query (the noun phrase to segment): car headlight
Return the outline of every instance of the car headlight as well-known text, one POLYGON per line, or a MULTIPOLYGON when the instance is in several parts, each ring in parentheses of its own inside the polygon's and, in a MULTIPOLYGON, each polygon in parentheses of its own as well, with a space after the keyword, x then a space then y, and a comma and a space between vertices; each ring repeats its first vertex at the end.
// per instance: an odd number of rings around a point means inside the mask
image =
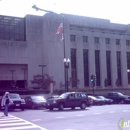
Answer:
POLYGON ((56 99, 55 101, 54 99, 53 103, 57 103, 56 99))

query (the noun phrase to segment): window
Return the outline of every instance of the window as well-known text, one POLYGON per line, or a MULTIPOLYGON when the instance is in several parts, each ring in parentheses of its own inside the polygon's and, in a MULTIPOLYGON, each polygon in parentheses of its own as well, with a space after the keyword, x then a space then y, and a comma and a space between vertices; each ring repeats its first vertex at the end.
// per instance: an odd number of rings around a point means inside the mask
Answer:
POLYGON ((119 81, 119 85, 122 85, 122 81, 121 70, 121 52, 119 51, 116 52, 117 58, 117 77, 119 81))
POLYGON ((94 37, 94 41, 95 43, 99 43, 99 37, 94 37))
POLYGON ((76 35, 70 35, 70 40, 71 42, 75 42, 76 40, 76 35))
POLYGON ((106 38, 105 41, 106 44, 110 44, 110 38, 106 38))
POLYGON ((96 82, 97 84, 95 85, 100 86, 100 51, 99 50, 95 50, 95 63, 96 75, 97 79, 96 82))
POLYGON ((116 45, 120 45, 120 39, 116 39, 116 45))
POLYGON ((130 40, 126 40, 126 46, 130 46, 130 40))
MULTIPOLYGON (((76 59, 76 49, 71 49, 71 77, 73 80, 77 79, 77 72, 76 59)), ((77 83, 76 82, 72 82, 72 87, 77 87, 77 83)))
POLYGON ((106 51, 106 63, 107 73, 107 77, 108 85, 111 85, 111 52, 110 51, 106 51))
POLYGON ((83 52, 83 59, 84 73, 84 84, 85 86, 89 86, 89 61, 88 56, 89 58, 88 54, 88 50, 86 49, 84 49, 83 52))
POLYGON ((25 36, 26 38, 25 31, 25 19, 23 18, 12 17, 8 16, 4 16, 0 15, 0 39, 4 40, 8 40, 21 41, 25 41, 25 36))
POLYGON ((82 38, 83 42, 88 42, 88 36, 83 36, 82 38))
MULTIPOLYGON (((126 52, 127 60, 127 70, 130 70, 130 52, 126 52)), ((127 75, 128 73, 128 84, 130 84, 130 72, 128 71, 127 75)))

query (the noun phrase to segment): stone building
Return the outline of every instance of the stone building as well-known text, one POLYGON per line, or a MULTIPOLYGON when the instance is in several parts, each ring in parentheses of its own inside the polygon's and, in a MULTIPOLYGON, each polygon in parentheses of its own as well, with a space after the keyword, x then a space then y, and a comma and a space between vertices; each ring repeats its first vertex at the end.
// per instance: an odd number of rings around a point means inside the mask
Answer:
POLYGON ((60 88, 59 83, 62 82, 64 83, 64 65, 63 58, 70 58, 70 63, 68 71, 68 78, 70 77, 73 79, 79 79, 80 83, 76 87, 91 87, 90 79, 92 74, 96 75, 96 87, 104 87, 104 80, 107 79, 108 85, 110 87, 116 87, 116 81, 119 80, 119 86, 124 87, 128 87, 128 84, 130 84, 130 73, 129 75, 130 67, 130 25, 111 23, 109 20, 87 17, 65 14, 54 14, 48 13, 43 16, 26 15, 24 18, 20 18, 7 16, 0 16, 0 88, 10 86, 15 83, 20 88, 37 86, 29 82, 33 79, 33 75, 42 74, 42 68, 38 65, 46 65, 46 67, 43 67, 43 73, 50 74, 48 75, 53 76, 56 83, 55 88, 60 88), (57 29, 61 22, 63 23, 63 27, 60 34, 56 34, 57 29), (62 31, 64 34, 64 40, 62 40, 62 31))

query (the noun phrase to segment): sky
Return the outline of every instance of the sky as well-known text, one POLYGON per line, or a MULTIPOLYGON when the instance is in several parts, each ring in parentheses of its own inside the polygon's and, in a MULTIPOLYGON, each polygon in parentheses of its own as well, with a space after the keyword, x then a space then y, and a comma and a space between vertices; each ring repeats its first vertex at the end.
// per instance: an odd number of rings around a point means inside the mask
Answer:
POLYGON ((28 14, 39 15, 41 16, 45 14, 45 12, 41 11, 37 11, 31 7, 33 6, 34 5, 35 5, 40 8, 43 9, 55 12, 59 14, 62 13, 78 15, 90 17, 107 19, 111 21, 112 23, 129 24, 130 24, 130 0, 0 0, 0 15, 14 16, 19 17, 25 17, 27 13, 28 14))

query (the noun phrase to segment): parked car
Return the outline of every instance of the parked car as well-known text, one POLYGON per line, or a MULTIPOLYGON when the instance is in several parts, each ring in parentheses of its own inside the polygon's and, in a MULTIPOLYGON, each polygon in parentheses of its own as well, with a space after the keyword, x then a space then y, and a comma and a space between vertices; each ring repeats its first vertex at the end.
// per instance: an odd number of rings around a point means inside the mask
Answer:
POLYGON ((93 105, 93 101, 91 97, 88 96, 89 104, 91 107, 93 105))
MULTIPOLYGON (((8 108, 9 110, 20 109, 23 111, 25 108, 25 100, 21 98, 19 94, 15 93, 9 93, 9 95, 10 99, 14 102, 12 103, 10 103, 8 108)), ((1 99, 0 104, 2 100, 3 99, 1 99)), ((1 107, 1 109, 2 109, 2 108, 1 107)))
POLYGON ((126 95, 121 94, 123 93, 117 92, 109 92, 106 97, 113 100, 114 103, 122 103, 120 104, 130 103, 130 96, 126 95))
POLYGON ((60 96, 58 95, 54 95, 47 97, 46 100, 53 99, 54 98, 58 98, 60 96))
POLYGON ((42 96, 27 96, 26 98, 25 96, 26 108, 36 109, 39 108, 46 108, 46 102, 47 104, 46 99, 42 96))
POLYGON ((91 98, 91 99, 93 103, 93 105, 101 105, 105 104, 105 101, 102 99, 97 98, 94 96, 89 95, 88 97, 91 98))
POLYGON ((112 104, 113 102, 113 100, 108 98, 106 98, 103 96, 95 96, 99 99, 100 99, 104 100, 105 104, 112 104))
POLYGON ((47 109, 53 110, 54 108, 58 108, 59 110, 63 110, 64 108, 68 108, 75 109, 75 107, 80 107, 81 109, 85 109, 86 107, 90 105, 89 102, 89 100, 87 94, 83 92, 68 92, 61 94, 59 97, 50 99, 47 100, 47 109))

